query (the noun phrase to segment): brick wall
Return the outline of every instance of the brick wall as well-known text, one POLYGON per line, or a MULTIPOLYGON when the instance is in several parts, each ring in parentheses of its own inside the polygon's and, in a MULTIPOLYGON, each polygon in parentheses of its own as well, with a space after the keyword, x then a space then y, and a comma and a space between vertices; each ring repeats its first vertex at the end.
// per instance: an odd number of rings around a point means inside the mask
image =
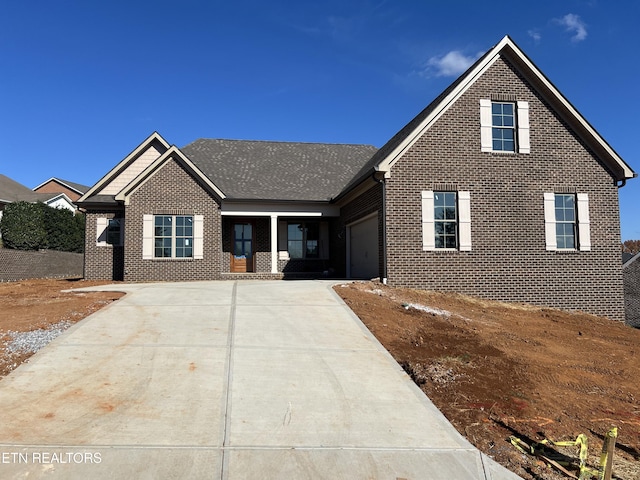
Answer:
POLYGON ((30 251, 24 251, 5 248, 0 248, 0 282, 39 278, 71 278, 82 277, 84 255, 80 253, 64 252, 50 250, 30 251))
POLYGON ((392 169, 391 178, 387 179, 387 213, 388 277, 390 284, 446 291, 452 291, 505 301, 519 301, 567 309, 582 310, 620 320, 624 319, 622 276, 619 257, 620 247, 618 193, 611 176, 595 156, 505 60, 498 60, 409 150, 392 169), (422 251, 421 191, 439 189, 442 183, 452 184, 455 189, 470 191, 472 246, 471 252, 422 251), (484 153, 480 152, 480 129, 479 100, 493 94, 508 94, 529 102, 531 146, 531 154, 506 154, 484 153), (546 252, 545 243, 543 193, 555 191, 569 191, 589 194, 592 250, 587 252, 546 252))
POLYGON ((125 208, 124 253, 124 281, 178 281, 219 279, 221 272, 221 215, 218 201, 203 188, 193 176, 174 160, 170 160, 154 174, 131 196, 130 203, 125 208), (204 259, 142 259, 143 218, 144 214, 190 215, 204 215, 204 259))
POLYGON ((103 245, 97 246, 97 218, 108 218, 123 217, 123 211, 105 210, 93 210, 86 213, 85 217, 86 221, 85 228, 85 245, 86 259, 84 269, 84 278, 88 280, 123 280, 124 264, 124 250, 122 246, 103 245))
POLYGON ((640 328, 640 257, 636 256, 624 265, 623 270, 624 285, 625 305, 625 319, 626 323, 636 328, 640 328))

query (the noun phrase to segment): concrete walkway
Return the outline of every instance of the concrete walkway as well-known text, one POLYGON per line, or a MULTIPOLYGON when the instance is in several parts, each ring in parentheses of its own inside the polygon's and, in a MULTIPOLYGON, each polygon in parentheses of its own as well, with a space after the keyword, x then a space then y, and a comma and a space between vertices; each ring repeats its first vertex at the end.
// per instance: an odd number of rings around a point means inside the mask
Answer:
POLYGON ((121 285, 99 289, 125 290, 130 294, 74 326, 0 382, 0 478, 121 479, 352 479, 508 480, 519 478, 480 453, 460 436, 332 290, 330 282, 308 281, 207 282, 121 285))

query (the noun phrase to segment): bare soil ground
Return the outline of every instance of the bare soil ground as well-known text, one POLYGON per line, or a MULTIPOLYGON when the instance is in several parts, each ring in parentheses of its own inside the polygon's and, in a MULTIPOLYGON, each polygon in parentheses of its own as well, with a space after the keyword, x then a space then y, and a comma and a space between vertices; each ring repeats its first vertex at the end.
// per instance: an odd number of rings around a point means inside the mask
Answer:
MULTIPOLYGON (((640 480, 640 331, 611 320, 581 313, 570 313, 552 309, 487 301, 465 296, 386 287, 380 283, 358 282, 335 287, 337 292, 462 435, 482 451, 525 479, 550 480, 570 478, 537 458, 518 451, 508 440, 512 435, 531 443, 544 440, 565 441, 575 440, 579 434, 586 434, 589 442, 589 466, 597 469, 604 436, 614 425, 619 428, 613 469, 614 479, 640 480)), ((578 448, 555 447, 558 457, 578 462, 578 448)), ((578 468, 566 467, 578 477, 578 468)))
POLYGON ((92 282, 75 279, 42 279, 0 283, 0 377, 5 376, 30 357, 34 353, 10 353, 6 347, 6 342, 12 340, 8 332, 26 332, 47 328, 62 321, 67 321, 72 324, 84 318, 124 295, 117 292, 65 293, 61 290, 105 284, 114 282, 92 282))
MULTIPOLYGON (((589 441, 589 466, 596 468, 604 435, 613 425, 619 428, 614 464, 614 479, 640 480, 640 331, 603 318, 523 305, 497 303, 459 295, 390 288, 377 283, 361 282, 339 286, 335 289, 456 428, 478 448, 525 479, 552 480, 568 478, 534 457, 521 453, 508 440, 512 434, 530 443, 543 440, 573 440, 580 434, 586 434, 589 441)), ((75 323, 123 295, 116 292, 64 293, 60 290, 108 283, 77 280, 31 280, 0 284, 0 378, 31 356, 8 354, 4 347, 9 331, 25 332, 47 327, 65 320, 75 323)), ((556 447, 559 457, 577 462, 577 449, 556 447)))

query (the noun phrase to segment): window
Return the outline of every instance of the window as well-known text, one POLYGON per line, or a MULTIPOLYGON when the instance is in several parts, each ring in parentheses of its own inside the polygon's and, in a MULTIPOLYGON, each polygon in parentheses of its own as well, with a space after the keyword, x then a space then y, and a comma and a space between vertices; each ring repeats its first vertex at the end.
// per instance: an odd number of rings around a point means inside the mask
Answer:
POLYGON ((455 249, 458 245, 457 236, 457 217, 456 192, 434 192, 434 219, 435 241, 435 248, 450 248, 455 249))
POLYGON ((193 257, 193 216, 188 216, 158 215, 154 217, 154 258, 189 258, 193 257))
POLYGON ((546 250, 572 250, 587 251, 591 250, 588 193, 552 193, 544 193, 544 206, 546 250))
POLYGON ((124 218, 120 217, 111 218, 99 217, 96 220, 96 242, 97 246, 123 246, 124 218))
POLYGON ((450 250, 471 251, 471 204, 469 191, 422 191, 422 239, 424 251, 435 250, 450 250))
POLYGON ((515 152, 515 124, 514 103, 508 103, 493 102, 491 106, 492 112, 492 147, 493 151, 500 151, 515 152))
POLYGON ((556 231, 556 244, 558 249, 575 249, 576 245, 576 207, 574 194, 555 194, 555 209, 556 231))
POLYGON ((121 245, 121 220, 123 219, 117 218, 109 219, 106 231, 106 243, 111 245, 115 245, 117 246, 121 245))
POLYGON ((287 248, 290 258, 300 259, 305 258, 319 258, 319 244, 320 230, 318 222, 302 222, 298 223, 287 223, 287 248))
POLYGON ((526 154, 530 153, 529 114, 528 101, 494 101, 487 99, 480 99, 481 152, 494 152, 519 153, 526 154))

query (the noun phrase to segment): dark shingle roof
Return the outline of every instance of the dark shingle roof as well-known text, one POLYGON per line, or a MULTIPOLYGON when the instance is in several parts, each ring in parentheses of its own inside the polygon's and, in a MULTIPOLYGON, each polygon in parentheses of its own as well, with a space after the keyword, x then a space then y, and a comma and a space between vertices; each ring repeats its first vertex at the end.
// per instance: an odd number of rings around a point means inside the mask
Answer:
POLYGON ((229 199, 276 200, 326 201, 336 197, 375 153, 377 148, 367 145, 359 145, 281 142, 209 139, 200 139, 180 149, 229 199))
POLYGON ((50 199, 57 194, 45 194, 33 192, 32 190, 27 187, 4 175, 0 174, 0 201, 12 203, 10 202, 24 201, 31 202, 44 201, 50 199))
POLYGON ((81 194, 83 194, 87 192, 91 187, 81 184, 69 181, 56 177, 52 177, 52 181, 53 180, 70 188, 81 194))

